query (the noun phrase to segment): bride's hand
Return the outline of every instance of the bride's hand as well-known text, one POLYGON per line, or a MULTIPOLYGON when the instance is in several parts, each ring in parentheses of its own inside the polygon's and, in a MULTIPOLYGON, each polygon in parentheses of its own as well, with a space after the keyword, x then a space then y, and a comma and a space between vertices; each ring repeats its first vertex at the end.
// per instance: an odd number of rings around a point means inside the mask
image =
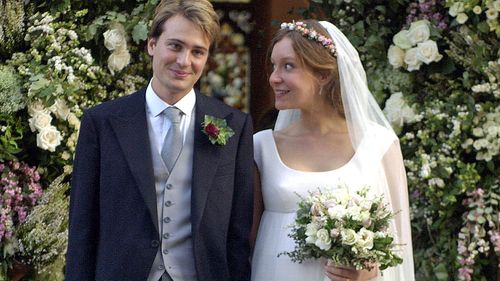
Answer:
POLYGON ((332 281, 365 281, 373 279, 377 276, 378 268, 375 268, 369 271, 367 270, 357 270, 353 268, 346 267, 336 266, 332 263, 329 260, 325 266, 325 273, 328 278, 332 281))

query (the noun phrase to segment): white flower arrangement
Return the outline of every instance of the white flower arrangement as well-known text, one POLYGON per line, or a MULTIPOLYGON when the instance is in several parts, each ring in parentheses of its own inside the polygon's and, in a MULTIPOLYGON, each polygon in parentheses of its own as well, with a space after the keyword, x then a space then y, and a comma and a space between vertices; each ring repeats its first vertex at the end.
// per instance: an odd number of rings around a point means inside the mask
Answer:
POLYGON ((414 108, 409 106, 404 99, 402 91, 392 94, 385 104, 384 112, 388 120, 394 128, 395 130, 399 131, 404 123, 412 123, 416 121, 417 117, 414 108))
POLYGON ((289 236, 295 240, 296 246, 292 252, 279 253, 288 255, 293 261, 300 262, 312 258, 326 258, 340 265, 351 266, 359 270, 364 269, 372 270, 375 265, 381 270, 401 264, 403 259, 396 254, 398 245, 395 244, 393 234, 389 232, 389 223, 393 218, 394 214, 388 208, 383 197, 374 195, 369 193, 369 187, 365 186, 356 192, 349 191, 348 186, 341 185, 336 189, 311 193, 300 201, 296 219, 289 236))
POLYGON ((426 20, 420 20, 411 23, 409 30, 402 30, 393 37, 393 42, 394 44, 389 47, 387 56, 390 64, 395 68, 406 68, 406 70, 411 71, 419 70, 422 64, 428 64, 440 61, 443 57, 439 52, 438 47, 436 42, 430 39, 431 32, 430 29, 430 22, 426 20))
POLYGON ((119 23, 114 23, 107 31, 103 33, 105 47, 112 52, 108 58, 108 67, 112 75, 120 71, 126 67, 130 62, 131 56, 127 48, 127 44, 126 33, 124 27, 119 23))

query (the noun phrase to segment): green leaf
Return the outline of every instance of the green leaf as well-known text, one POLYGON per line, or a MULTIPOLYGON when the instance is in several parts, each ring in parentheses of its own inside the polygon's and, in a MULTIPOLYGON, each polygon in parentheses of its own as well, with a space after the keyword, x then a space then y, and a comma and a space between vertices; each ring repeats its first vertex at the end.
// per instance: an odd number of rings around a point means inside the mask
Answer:
POLYGON ((435 277, 436 275, 437 280, 442 280, 444 281, 449 280, 448 277, 449 276, 447 271, 447 267, 445 264, 441 263, 435 267, 434 271, 435 277))
POLYGON ((135 25, 132 31, 132 35, 133 41, 137 44, 139 44, 141 40, 142 41, 147 39, 148 32, 148 28, 146 24, 142 21, 141 21, 136 25, 135 25))
POLYGON ((483 33, 488 33, 489 31, 489 25, 484 21, 480 22, 477 26, 478 30, 483 33))

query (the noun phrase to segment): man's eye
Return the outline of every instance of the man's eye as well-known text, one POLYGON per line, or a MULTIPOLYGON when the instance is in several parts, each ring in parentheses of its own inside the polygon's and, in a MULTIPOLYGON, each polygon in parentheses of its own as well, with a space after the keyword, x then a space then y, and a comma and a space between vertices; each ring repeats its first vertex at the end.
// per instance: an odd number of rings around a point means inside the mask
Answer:
POLYGON ((181 45, 177 43, 170 43, 169 42, 168 47, 174 50, 179 50, 181 47, 181 45))

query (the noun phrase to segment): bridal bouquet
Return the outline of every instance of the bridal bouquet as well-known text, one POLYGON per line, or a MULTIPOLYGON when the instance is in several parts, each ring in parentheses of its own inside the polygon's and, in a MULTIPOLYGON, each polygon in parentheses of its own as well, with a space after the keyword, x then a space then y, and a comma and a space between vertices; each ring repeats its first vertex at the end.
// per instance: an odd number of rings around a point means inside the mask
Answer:
POLYGON ((389 231, 389 223, 394 215, 384 202, 383 197, 369 196, 368 187, 364 187, 355 193, 348 190, 345 185, 337 189, 329 191, 318 191, 310 194, 300 202, 296 220, 292 226, 292 230, 289 236, 295 240, 296 246, 292 252, 284 252, 295 262, 301 262, 306 259, 323 257, 331 260, 336 264, 354 267, 358 270, 365 269, 371 270, 377 264, 380 270, 402 263, 402 258, 395 253, 397 245, 395 244, 393 235, 389 231))

